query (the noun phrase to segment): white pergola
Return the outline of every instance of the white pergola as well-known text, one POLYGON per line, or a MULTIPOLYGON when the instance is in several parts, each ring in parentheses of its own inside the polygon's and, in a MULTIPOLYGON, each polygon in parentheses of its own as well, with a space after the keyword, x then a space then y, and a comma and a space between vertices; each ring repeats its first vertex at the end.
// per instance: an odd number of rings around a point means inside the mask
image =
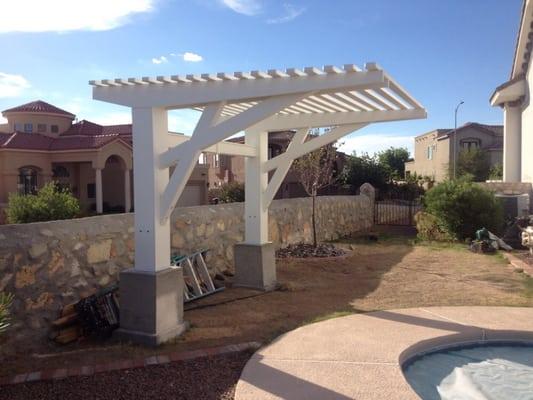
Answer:
POLYGON ((181 286, 164 289, 177 297, 178 319, 160 325, 163 314, 169 312, 171 307, 158 301, 165 297, 157 287, 163 285, 157 275, 171 274, 170 261, 170 216, 201 153, 207 151, 246 157, 245 170, 245 242, 235 247, 236 281, 242 285, 270 289, 276 283, 273 247, 268 241, 268 208, 294 160, 303 155, 366 126, 371 123, 426 118, 426 111, 419 103, 375 63, 367 63, 364 70, 350 63, 341 68, 331 66, 296 69, 191 75, 180 75, 92 81, 94 99, 132 107, 133 135, 135 221, 135 269, 121 276, 121 328, 131 338, 155 344, 179 332, 182 321, 181 286), (168 134, 168 109, 196 109, 202 114, 192 135, 179 138, 168 134), (268 131, 294 130, 295 134, 286 152, 268 160, 268 131), (137 309, 140 297, 148 304, 156 322, 148 326, 139 323, 139 318, 148 318, 149 309, 145 314, 137 309), (230 143, 224 140, 241 131, 245 131, 245 144, 230 143), (308 139, 308 130, 317 127, 331 127, 327 133, 308 139), (129 298, 127 286, 147 288, 149 279, 156 289, 137 289, 129 298), (168 168, 172 166, 177 166, 170 177, 168 168), (269 181, 269 171, 274 171, 269 181))

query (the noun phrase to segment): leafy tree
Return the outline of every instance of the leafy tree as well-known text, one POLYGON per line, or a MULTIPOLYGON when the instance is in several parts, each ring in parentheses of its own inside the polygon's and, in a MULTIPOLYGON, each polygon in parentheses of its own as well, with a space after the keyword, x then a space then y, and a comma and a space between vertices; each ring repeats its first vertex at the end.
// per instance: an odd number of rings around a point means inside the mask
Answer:
MULTIPOLYGON (((489 176, 490 162, 488 154, 485 150, 479 149, 471 149, 469 150, 464 150, 459 152, 457 162, 457 171, 456 176, 457 178, 469 175, 473 176, 473 180, 479 182, 487 180, 489 176)), ((450 172, 453 174, 453 168, 450 172)))
POLYGON ((208 196, 211 202, 216 198, 219 202, 223 203, 244 202, 245 198, 244 183, 234 182, 225 183, 219 187, 210 189, 208 196))
POLYGON ((336 148, 333 144, 329 144, 305 155, 301 157, 294 162, 294 169, 300 178, 300 181, 308 195, 312 197, 312 217, 313 245, 317 248, 316 221, 316 209, 315 204, 317 195, 319 190, 328 186, 337 181, 338 177, 334 175, 337 152, 336 148))
POLYGON ((367 154, 358 157, 355 153, 347 158, 347 162, 344 168, 342 179, 344 183, 356 188, 367 182, 379 190, 386 188, 390 177, 388 168, 379 163, 378 157, 371 157, 367 154))
POLYGON ((489 179, 492 180, 499 180, 503 179, 503 165, 500 163, 496 163, 498 164, 493 165, 490 170, 489 173, 489 179))
POLYGON ((497 233, 502 228, 504 219, 502 205, 492 192, 474 183, 470 179, 461 178, 454 180, 447 180, 435 186, 426 193, 424 200, 426 212, 433 215, 437 218, 439 227, 455 239, 463 239, 474 236, 475 231, 483 227, 497 233))
POLYGON ((405 175, 405 164, 409 159, 409 151, 405 148, 399 148, 391 147, 384 151, 377 153, 377 159, 379 163, 384 166, 389 170, 390 178, 393 179, 403 179, 405 175))
POLYGON ((35 195, 9 194, 8 207, 6 211, 7 217, 9 223, 23 223, 67 219, 73 218, 79 215, 80 211, 79 201, 66 189, 61 189, 53 182, 47 184, 35 195))

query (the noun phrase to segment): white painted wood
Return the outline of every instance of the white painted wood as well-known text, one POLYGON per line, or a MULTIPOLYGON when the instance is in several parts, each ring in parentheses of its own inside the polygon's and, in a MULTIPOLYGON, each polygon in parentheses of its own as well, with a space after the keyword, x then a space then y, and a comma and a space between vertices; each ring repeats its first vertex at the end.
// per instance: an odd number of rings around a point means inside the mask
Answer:
POLYGON ((128 213, 131 211, 131 177, 130 179, 131 170, 129 169, 125 169, 124 172, 124 185, 125 207, 125 212, 128 213))
POLYGON ((96 201, 96 213, 98 214, 102 214, 103 212, 103 199, 102 178, 102 169, 98 168, 95 171, 95 179, 96 201))
POLYGON ((276 131, 306 127, 324 127, 334 125, 340 125, 379 122, 418 119, 426 118, 427 115, 425 109, 416 109, 412 110, 401 110, 379 111, 334 113, 314 114, 286 115, 277 114, 255 125, 253 130, 262 129, 266 129, 272 131, 276 131))
POLYGON ((336 141, 348 134, 362 128, 368 124, 351 124, 349 125, 337 126, 327 133, 321 135, 296 146, 292 147, 285 152, 263 163, 262 168, 263 172, 267 172, 285 165, 289 160, 293 160, 302 156, 323 146, 336 141))
POLYGON ((158 155, 168 147, 165 141, 159 139, 168 135, 168 119, 166 110, 159 108, 134 108, 132 112, 133 130, 134 186, 135 216, 135 270, 154 272, 168 268, 170 264, 170 224, 168 220, 161 221, 159 217, 160 213, 160 196, 169 181, 168 170, 158 168, 158 155))
POLYGON ((504 108, 504 120, 503 167, 503 182, 521 182, 521 167, 522 119, 522 110, 520 105, 512 106, 510 104, 506 104, 504 108))
MULTIPOLYGON (((268 209, 291 166, 294 160, 292 157, 288 157, 277 167, 275 172, 272 176, 265 191, 262 194, 263 198, 262 202, 264 208, 268 209)), ((299 147, 307 138, 309 130, 308 128, 300 128, 294 135, 286 150, 285 154, 287 153, 292 154, 295 148, 299 147)))
POLYGON ((280 79, 256 79, 248 73, 235 73, 235 77, 242 78, 235 81, 227 80, 212 82, 206 81, 198 77, 188 75, 187 79, 195 79, 190 85, 180 85, 178 91, 175 84, 165 84, 155 81, 160 84, 151 84, 147 82, 143 85, 113 87, 105 86, 93 86, 93 98, 100 100, 132 107, 188 108, 221 101, 225 101, 229 103, 292 94, 317 91, 357 90, 382 87, 386 86, 383 71, 366 71, 337 74, 309 75, 294 69, 288 69, 287 73, 291 78, 280 79), (146 91, 146 84, 150 89, 146 91))
POLYGON ((268 160, 268 132, 245 131, 245 144, 253 147, 257 149, 257 156, 245 159, 245 216, 245 243, 249 244, 258 245, 268 243, 268 207, 264 207, 264 200, 262 195, 266 190, 268 183, 268 173, 262 171, 262 165, 268 160))

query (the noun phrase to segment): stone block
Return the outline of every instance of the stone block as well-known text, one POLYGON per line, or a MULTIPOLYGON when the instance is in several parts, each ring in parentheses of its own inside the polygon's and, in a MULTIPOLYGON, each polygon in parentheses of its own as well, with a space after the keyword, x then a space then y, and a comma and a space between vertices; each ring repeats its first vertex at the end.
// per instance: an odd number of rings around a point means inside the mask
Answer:
POLYGON ((121 314, 120 319, 120 327, 116 332, 117 337, 137 343, 152 346, 156 346, 180 335, 185 331, 186 325, 183 320, 183 273, 181 268, 169 268, 158 272, 148 272, 131 269, 121 272, 119 285, 121 314))
POLYGON ((234 286, 253 288, 263 290, 274 290, 277 284, 276 275, 275 250, 274 243, 268 243, 260 245, 254 245, 243 243, 239 243, 234 246, 235 274, 234 286))
POLYGON ((108 261, 110 258, 111 252, 111 248, 112 240, 108 239, 95 243, 91 244, 87 252, 87 261, 89 264, 93 264, 108 261))

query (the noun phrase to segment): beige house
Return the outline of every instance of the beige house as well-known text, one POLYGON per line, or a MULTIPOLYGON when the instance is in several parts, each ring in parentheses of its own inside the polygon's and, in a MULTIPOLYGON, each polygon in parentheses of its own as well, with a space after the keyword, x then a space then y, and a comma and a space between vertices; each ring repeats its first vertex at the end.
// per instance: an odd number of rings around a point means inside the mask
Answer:
POLYGON ((471 149, 481 149, 487 151, 491 166, 502 163, 503 133, 503 127, 499 125, 485 125, 477 123, 469 123, 457 128, 456 134, 454 129, 438 129, 415 137, 414 156, 413 160, 405 163, 406 175, 428 176, 436 182, 444 181, 449 175, 449 171, 453 171, 454 162, 461 151, 467 151, 471 149))
POLYGON ((491 105, 503 108, 504 124, 504 169, 504 182, 533 182, 533 158, 530 153, 533 148, 533 105, 531 101, 533 88, 533 71, 531 64, 533 41, 533 0, 524 0, 521 18, 509 80, 496 89, 490 99, 491 105))
MULTIPOLYGON (((53 180, 70 189, 79 200, 82 207, 87 212, 94 211, 98 213, 128 211, 133 208, 132 193, 132 129, 131 124, 104 126, 84 120, 77 122, 73 114, 42 101, 36 101, 3 111, 2 115, 7 119, 7 124, 0 125, 0 207, 5 207, 10 193, 34 193, 47 182, 53 180)), ((178 204, 182 206, 205 204, 207 200, 207 166, 197 165, 178 204)))

